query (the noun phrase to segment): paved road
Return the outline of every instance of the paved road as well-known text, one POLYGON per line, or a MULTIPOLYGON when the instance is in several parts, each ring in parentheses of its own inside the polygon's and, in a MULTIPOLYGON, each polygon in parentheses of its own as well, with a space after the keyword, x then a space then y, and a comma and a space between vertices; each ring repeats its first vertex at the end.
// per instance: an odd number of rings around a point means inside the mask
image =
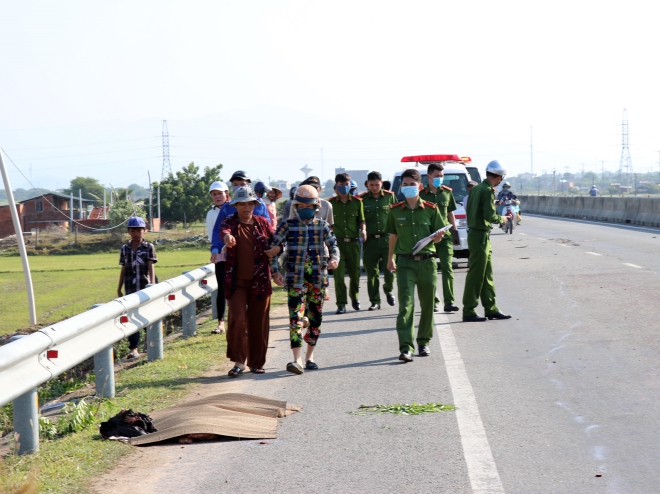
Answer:
MULTIPOLYGON (((436 336, 431 344, 432 355, 409 364, 399 364, 395 326, 396 308, 327 315, 316 358, 322 370, 295 377, 282 370, 290 358, 287 332, 280 322, 271 333, 271 352, 265 376, 247 376, 214 384, 218 392, 228 388, 303 404, 304 411, 282 420, 278 439, 261 446, 258 441, 201 443, 181 449, 177 444, 150 448, 149 455, 158 457, 162 467, 151 466, 155 481, 139 490, 164 493, 195 492, 428 492, 589 493, 593 492, 644 493, 660 491, 660 402, 658 313, 660 296, 658 269, 660 231, 525 216, 524 225, 511 235, 493 232, 496 284, 500 309, 515 316, 509 322, 461 323, 459 315, 436 314, 436 336), (412 417, 350 415, 361 404, 414 402, 454 403, 460 410, 412 417)), ((462 294, 465 268, 456 269, 457 293, 462 294)), ((365 309, 368 304, 364 287, 360 301, 365 309)))

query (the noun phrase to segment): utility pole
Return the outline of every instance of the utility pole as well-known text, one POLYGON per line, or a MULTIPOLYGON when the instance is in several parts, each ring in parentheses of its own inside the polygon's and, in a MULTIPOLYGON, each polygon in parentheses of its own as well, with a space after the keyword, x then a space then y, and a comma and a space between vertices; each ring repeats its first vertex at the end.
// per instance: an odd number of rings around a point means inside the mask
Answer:
POLYGON ((84 219, 83 212, 83 205, 82 200, 81 189, 79 189, 79 209, 80 213, 79 214, 80 218, 78 218, 82 220, 84 219))
POLYGON ((553 195, 556 195, 556 169, 553 169, 553 195))
POLYGON ((581 163, 582 167, 582 178, 584 178, 585 172, 585 163, 581 163))
POLYGON ((150 226, 150 230, 153 231, 153 202, 152 185, 150 177, 150 173, 148 170, 149 190, 149 210, 150 226))
POLYGON ((167 122, 166 120, 163 120, 162 131, 162 136, 163 162, 162 167, 161 182, 172 174, 172 170, 170 162, 169 145, 169 136, 167 122))
POLYGON ((8 174, 6 169, 2 150, 0 150, 0 170, 4 185, 9 208, 15 232, 22 263, 28 300, 28 308, 30 325, 34 327, 37 323, 36 310, 33 287, 30 268, 21 225, 8 174))
POLYGON ((106 217, 106 190, 104 187, 103 202, 103 218, 105 221, 106 217))
POLYGON ((74 220, 73 209, 73 194, 74 193, 70 192, 70 232, 73 233, 73 224, 74 220))
POLYGON ((623 112, 622 127, 622 151, 620 160, 619 177, 623 169, 626 168, 628 176, 627 179, 627 185, 629 188, 630 182, 630 172, 632 168, 632 164, 629 147, 629 133, 627 111, 625 108, 623 112))
POLYGON ((530 157, 531 173, 533 176, 533 169, 534 171, 533 162, 533 127, 534 126, 530 125, 530 157))
POLYGON ((159 231, 158 229, 159 235, 159 241, 160 239, 160 233, 162 229, 161 209, 160 206, 160 183, 159 183, 157 191, 157 209, 159 221, 159 231))

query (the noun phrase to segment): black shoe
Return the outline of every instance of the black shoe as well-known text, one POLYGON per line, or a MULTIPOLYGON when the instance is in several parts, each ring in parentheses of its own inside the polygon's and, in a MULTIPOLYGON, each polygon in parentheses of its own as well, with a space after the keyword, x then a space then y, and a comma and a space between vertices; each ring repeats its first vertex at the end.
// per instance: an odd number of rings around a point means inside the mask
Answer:
POLYGON ((352 301, 352 306, 354 310, 359 311, 360 309, 360 302, 356 300, 352 301))
POLYGON ((439 312, 439 308, 437 304, 434 304, 433 310, 435 311, 433 312, 439 312))
POLYGON ((386 296, 388 304, 391 306, 394 306, 395 304, 395 297, 391 294, 387 294, 386 296))
POLYGON ((463 316, 462 320, 464 321, 462 322, 483 322, 487 320, 487 318, 476 315, 471 315, 469 316, 463 316))
POLYGON ((454 305, 450 304, 444 306, 444 312, 455 312, 459 311, 459 307, 458 307, 454 305))
POLYGON ((486 317, 490 320, 496 319, 500 320, 509 319, 513 316, 509 315, 506 315, 500 312, 497 312, 492 314, 488 314, 486 317))
POLYGON ((336 314, 346 314, 346 310, 345 306, 341 305, 339 305, 337 309, 336 314))
POLYGON ((418 353, 420 357, 425 357, 430 355, 431 353, 430 349, 428 345, 424 345, 419 347, 419 351, 418 353))
POLYGON ((307 361, 305 367, 308 370, 318 370, 319 368, 317 364, 315 362, 311 361, 307 361))
POLYGON ((381 308, 379 303, 372 303, 368 310, 370 311, 379 310, 381 308))
POLYGON ((400 360, 406 362, 411 362, 413 361, 413 357, 411 353, 412 352, 407 351, 400 354, 399 359, 400 360))

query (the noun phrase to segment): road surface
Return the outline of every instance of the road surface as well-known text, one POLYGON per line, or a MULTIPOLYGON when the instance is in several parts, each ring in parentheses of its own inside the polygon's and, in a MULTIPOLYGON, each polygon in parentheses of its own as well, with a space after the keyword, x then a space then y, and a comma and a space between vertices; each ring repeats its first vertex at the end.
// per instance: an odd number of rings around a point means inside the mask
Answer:
MULTIPOLYGON (((368 492, 647 493, 660 491, 660 393, 659 275, 660 230, 525 216, 523 225, 508 236, 496 229, 492 235, 498 306, 515 317, 511 320, 462 324, 460 314, 436 314, 436 335, 430 344, 432 356, 400 364, 394 327, 398 306, 369 313, 364 278, 360 298, 364 310, 337 317, 333 301, 328 302, 316 359, 322 370, 295 377, 283 370, 290 357, 285 319, 279 319, 271 332, 271 351, 264 376, 244 375, 235 380, 218 379, 212 384, 214 392, 240 391, 281 399, 304 406, 302 412, 282 420, 277 440, 198 443, 183 448, 175 444, 152 447, 140 454, 149 456, 149 478, 131 486, 143 493, 218 492, 251 493, 276 492, 368 492), (457 405, 457 411, 411 416, 349 414, 363 404, 427 403, 432 401, 457 405)), ((466 269, 462 263, 455 271, 459 307, 466 269)), ((121 492, 122 478, 104 484, 109 492, 121 492)))

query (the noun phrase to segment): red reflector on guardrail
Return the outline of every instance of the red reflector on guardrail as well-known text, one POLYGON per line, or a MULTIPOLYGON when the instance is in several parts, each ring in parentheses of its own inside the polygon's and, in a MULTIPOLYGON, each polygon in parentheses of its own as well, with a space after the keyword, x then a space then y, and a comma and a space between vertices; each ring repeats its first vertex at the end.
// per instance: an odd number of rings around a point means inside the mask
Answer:
POLYGON ((460 214, 456 214, 455 217, 457 219, 466 219, 466 215, 460 214))
POLYGON ((204 279, 201 281, 202 285, 207 285, 208 281, 209 280, 204 279))
POLYGON ((58 350, 48 350, 46 353, 47 358, 50 359, 58 358, 58 350))
POLYGON ((168 294, 168 300, 173 301, 171 300, 175 300, 175 296, 174 294, 170 294, 169 296, 168 294))
POLYGON ((129 320, 128 316, 121 316, 120 319, 120 323, 124 324, 129 322, 129 320))

